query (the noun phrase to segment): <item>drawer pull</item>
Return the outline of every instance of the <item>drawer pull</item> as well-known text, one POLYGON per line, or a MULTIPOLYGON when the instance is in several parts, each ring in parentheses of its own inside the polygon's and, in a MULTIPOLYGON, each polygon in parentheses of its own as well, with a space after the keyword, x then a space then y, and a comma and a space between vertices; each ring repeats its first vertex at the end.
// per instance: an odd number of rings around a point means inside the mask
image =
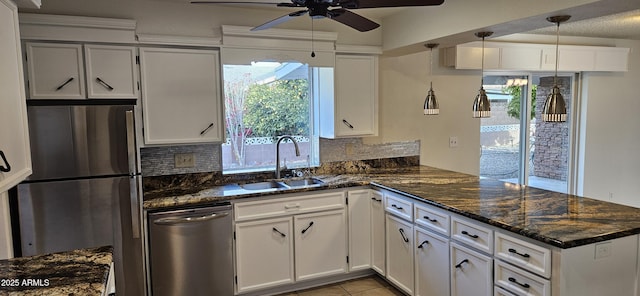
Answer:
POLYGON ((276 228, 274 227, 271 229, 275 232, 276 232, 282 236, 280 237, 285 237, 287 236, 276 228))
POLYGON ((402 210, 403 208, 404 207, 400 207, 395 204, 392 204, 392 207, 397 209, 398 210, 402 210))
POLYGON ((314 223, 312 220, 307 227, 300 232, 303 234, 308 230, 314 225, 314 223))
POLYGON ((466 231, 465 231, 460 232, 464 235, 466 235, 472 238, 476 239, 480 236, 474 234, 470 234, 466 231))
POLYGON ((354 126, 349 123, 346 119, 343 119, 342 121, 345 125, 351 129, 354 129, 354 126))
POLYGON ((201 136, 207 133, 214 125, 214 123, 210 123, 205 129, 200 132, 200 134, 201 136))
POLYGON ((418 248, 423 248, 423 245, 428 244, 429 244, 429 241, 426 240, 424 241, 419 245, 418 244, 418 248))
POLYGON ((290 205, 285 205, 284 208, 287 209, 300 208, 300 204, 288 204, 290 205))
POLYGON ((404 230, 401 228, 400 227, 399 231, 404 241, 404 242, 408 243, 409 241, 409 240, 406 236, 404 230))
POLYGON ((456 270, 457 268, 461 268, 464 263, 469 263, 469 260, 467 259, 462 260, 460 263, 459 263, 455 265, 456 270))
POLYGON ((507 250, 511 253, 512 253, 522 256, 520 257, 529 258, 530 256, 530 255, 526 253, 522 254, 523 253, 516 252, 518 251, 512 248, 510 248, 507 250))
POLYGON ((428 216, 423 216, 423 218, 429 221, 434 223, 438 221, 436 219, 432 219, 428 216))
POLYGON ((370 198, 374 201, 379 202, 383 201, 381 199, 377 199, 374 197, 370 198))
POLYGON ((527 289, 530 288, 530 285, 526 283, 522 283, 518 282, 515 278, 511 277, 508 278, 509 281, 518 285, 522 287, 523 288, 527 289))
POLYGON ((9 172, 11 171, 11 167, 7 160, 7 159, 3 151, 0 150, 0 156, 3 162, 4 162, 4 166, 0 165, 0 172, 9 172))

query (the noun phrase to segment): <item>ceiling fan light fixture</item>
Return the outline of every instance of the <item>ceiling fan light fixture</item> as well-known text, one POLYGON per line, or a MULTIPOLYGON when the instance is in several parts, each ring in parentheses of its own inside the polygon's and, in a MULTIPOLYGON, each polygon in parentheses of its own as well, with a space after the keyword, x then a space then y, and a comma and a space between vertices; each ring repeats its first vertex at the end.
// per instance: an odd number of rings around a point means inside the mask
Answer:
POLYGON ((477 37, 482 38, 481 77, 481 81, 479 93, 476 96, 473 103, 473 118, 487 118, 491 116, 491 109, 489 100, 483 87, 484 69, 484 45, 485 37, 491 36, 494 32, 487 31, 474 33, 477 37))
POLYGON ((542 113, 542 119, 546 122, 565 122, 567 118, 566 103, 557 84, 557 78, 559 54, 559 30, 560 24, 570 19, 570 15, 560 15, 558 16, 547 17, 547 21, 551 22, 556 24, 556 55, 555 64, 554 85, 551 93, 547 96, 542 113))
MULTIPOLYGON (((432 86, 432 80, 430 83, 430 88, 424 102, 424 115, 435 115, 439 114, 439 105, 432 86)), ((434 43, 429 43, 424 45, 430 49, 430 75, 433 75, 432 68, 433 70, 433 48, 437 47, 440 44, 434 43)))

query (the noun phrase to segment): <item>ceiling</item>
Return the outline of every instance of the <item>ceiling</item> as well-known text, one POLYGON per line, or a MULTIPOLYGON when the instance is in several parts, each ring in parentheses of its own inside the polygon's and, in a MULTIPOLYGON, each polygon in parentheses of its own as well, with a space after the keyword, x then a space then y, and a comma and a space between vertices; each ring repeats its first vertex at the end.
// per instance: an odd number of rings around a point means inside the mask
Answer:
MULTIPOLYGON (((560 32, 562 36, 591 37, 640 40, 640 9, 587 19, 583 19, 575 21, 570 20, 562 24, 560 32)), ((289 2, 286 0, 217 0, 215 1, 236 2, 242 2, 242 4, 228 4, 233 6, 271 10, 282 10, 284 14, 291 12, 293 9, 284 9, 275 5, 255 4, 245 4, 248 2, 276 3, 283 2, 289 2)), ((389 16, 410 8, 403 7, 401 8, 384 8, 358 9, 357 13, 369 18, 376 20, 383 20, 384 17, 389 16)), ((522 32, 529 34, 556 35, 556 25, 549 23, 549 26, 530 31, 522 32)), ((179 2, 187 4, 192 0, 154 0, 158 1, 179 2)), ((216 5, 214 4, 202 4, 205 5, 216 5)))

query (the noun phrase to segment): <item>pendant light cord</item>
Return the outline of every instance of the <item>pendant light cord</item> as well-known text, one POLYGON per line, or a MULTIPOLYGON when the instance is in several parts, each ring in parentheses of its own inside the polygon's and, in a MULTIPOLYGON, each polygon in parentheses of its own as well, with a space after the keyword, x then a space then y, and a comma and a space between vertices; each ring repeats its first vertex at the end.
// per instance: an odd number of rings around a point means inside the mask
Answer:
POLYGON ((560 23, 558 20, 557 24, 556 37, 556 53, 555 66, 554 85, 557 86, 557 81, 559 62, 559 29, 560 23))
POLYGON ((312 16, 311 21, 311 50, 312 48, 311 56, 313 59, 316 55, 314 49, 314 19, 312 16))
POLYGON ((430 89, 432 89, 432 85, 433 69, 433 47, 431 47, 430 50, 430 71, 429 75, 431 76, 430 86, 430 89))
POLYGON ((483 87, 484 81, 483 83, 484 77, 484 59, 485 41, 485 36, 482 36, 482 40, 481 63, 481 90, 483 87))

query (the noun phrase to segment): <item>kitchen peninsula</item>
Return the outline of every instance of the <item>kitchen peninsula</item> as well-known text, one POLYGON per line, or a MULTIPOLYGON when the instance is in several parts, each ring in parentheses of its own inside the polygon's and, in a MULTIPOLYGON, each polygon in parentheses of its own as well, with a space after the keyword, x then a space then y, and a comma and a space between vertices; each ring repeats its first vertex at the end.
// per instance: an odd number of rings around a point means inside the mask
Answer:
MULTIPOLYGON (((387 217, 400 207, 394 201, 404 202, 406 213, 418 229, 418 214, 421 207, 451 218, 450 225, 448 218, 445 226, 448 232, 451 227, 451 259, 452 279, 462 263, 454 262, 453 254, 460 237, 465 244, 466 236, 478 238, 470 229, 486 231, 485 249, 479 253, 487 258, 487 269, 490 274, 488 292, 492 291, 495 279, 495 292, 501 291, 500 276, 507 273, 504 281, 524 290, 538 289, 534 284, 523 284, 519 277, 510 275, 528 273, 527 268, 513 264, 521 261, 529 265, 536 265, 528 279, 540 282, 540 295, 597 295, 603 291, 593 288, 608 280, 609 292, 619 292, 625 295, 635 295, 637 272, 636 262, 638 257, 638 235, 640 231, 640 209, 567 194, 560 193, 424 166, 404 167, 367 169, 333 174, 319 174, 315 176, 325 182, 322 186, 283 190, 249 191, 240 189, 237 184, 215 186, 193 193, 162 196, 161 192, 151 192, 145 197, 144 208, 148 211, 156 211, 169 208, 198 206, 225 200, 238 204, 246 200, 263 200, 276 198, 275 194, 286 196, 290 193, 310 194, 330 190, 348 190, 352 187, 368 186, 384 195, 387 217), (619 284, 611 285, 612 276, 622 280, 619 284), (526 253, 514 246, 528 247, 526 253), (522 268, 518 270, 506 262, 522 268), (459 225, 471 225, 467 229, 459 225), (517 270, 507 272, 504 268, 517 270), (455 234, 461 230, 462 235, 455 234)), ((411 283, 405 292, 413 294, 411 283)), ((406 243, 414 237, 405 237, 401 230, 406 243)), ((354 223, 369 223, 369 221, 357 221, 354 223)), ((387 240, 391 239, 387 228, 387 240)))

